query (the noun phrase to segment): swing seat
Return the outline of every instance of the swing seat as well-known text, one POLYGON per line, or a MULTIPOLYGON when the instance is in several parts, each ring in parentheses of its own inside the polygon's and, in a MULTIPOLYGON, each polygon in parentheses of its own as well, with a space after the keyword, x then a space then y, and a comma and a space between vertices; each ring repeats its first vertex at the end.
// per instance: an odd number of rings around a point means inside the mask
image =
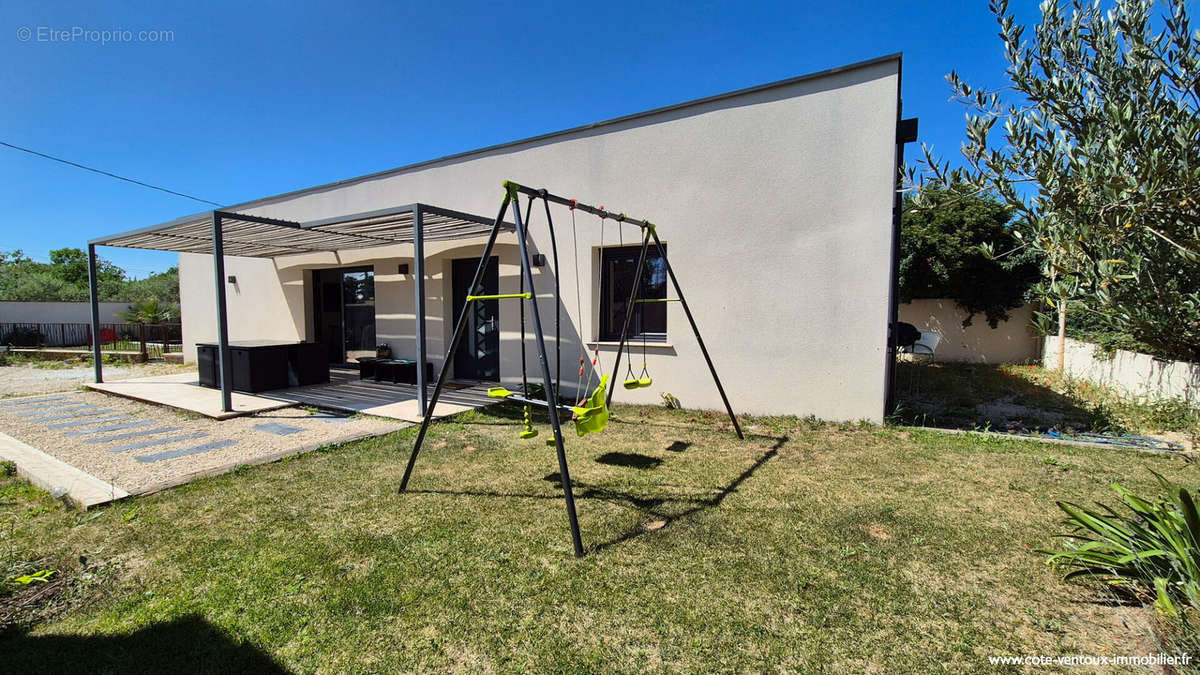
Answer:
POLYGON ((632 378, 624 381, 623 386, 625 389, 630 390, 636 389, 640 387, 640 380, 636 378, 632 378))
POLYGON ((636 382, 636 386, 640 388, 650 387, 652 385, 653 381, 651 377, 641 377, 636 382))
POLYGON ((556 447, 556 441, 555 436, 551 435, 545 439, 545 444, 550 447, 556 447))
POLYGON ((519 439, 528 439, 536 437, 538 433, 536 429, 529 428, 522 430, 519 434, 519 439))
POLYGON ((609 414, 606 403, 607 386, 610 375, 602 375, 597 387, 584 405, 572 407, 577 434, 581 437, 589 433, 597 433, 603 430, 606 426, 609 414))
POLYGON ((513 392, 503 387, 492 387, 487 390, 487 396, 491 398, 498 398, 503 399, 513 395, 513 392))

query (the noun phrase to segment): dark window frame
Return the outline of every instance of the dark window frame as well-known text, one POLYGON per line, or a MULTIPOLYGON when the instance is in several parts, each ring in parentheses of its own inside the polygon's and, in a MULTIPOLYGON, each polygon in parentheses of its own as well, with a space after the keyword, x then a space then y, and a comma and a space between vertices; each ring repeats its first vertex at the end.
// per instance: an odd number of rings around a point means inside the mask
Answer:
MULTIPOLYGON (((614 308, 613 304, 624 305, 628 300, 630 281, 636 270, 636 264, 641 245, 607 247, 599 249, 599 274, 598 323, 597 340, 601 342, 619 342, 625 312, 620 307, 614 308), (617 294, 613 292, 613 271, 619 267, 621 274, 630 277, 623 284, 617 283, 617 294)), ((667 341, 668 323, 665 303, 639 303, 632 319, 628 340, 663 343, 667 341)), ((647 250, 646 265, 638 298, 663 299, 667 298, 667 276, 664 261, 654 246, 647 250)), ((666 244, 662 251, 666 254, 666 244)))

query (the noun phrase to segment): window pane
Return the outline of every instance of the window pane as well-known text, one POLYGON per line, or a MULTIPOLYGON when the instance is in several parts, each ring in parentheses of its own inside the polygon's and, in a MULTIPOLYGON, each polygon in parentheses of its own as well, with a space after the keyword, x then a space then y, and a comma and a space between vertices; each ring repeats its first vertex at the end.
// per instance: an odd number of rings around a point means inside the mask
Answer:
MULTIPOLYGON (((635 275, 640 246, 605 248, 601 253, 600 339, 607 341, 619 340, 626 314, 626 307, 635 275)), ((630 338, 664 341, 666 333, 666 303, 636 303, 630 327, 630 338)), ((655 250, 649 250, 647 256, 641 287, 636 297, 640 299, 666 299, 666 267, 664 261, 655 250)))

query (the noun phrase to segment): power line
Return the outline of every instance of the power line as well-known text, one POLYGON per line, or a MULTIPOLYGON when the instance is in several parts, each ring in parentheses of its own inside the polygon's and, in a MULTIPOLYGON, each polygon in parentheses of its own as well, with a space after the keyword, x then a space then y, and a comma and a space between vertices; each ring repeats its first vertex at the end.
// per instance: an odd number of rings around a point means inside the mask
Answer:
POLYGON ((106 171, 87 166, 71 161, 2 141, 0 141, 0 145, 47 159, 130 183, 215 206, 221 208, 222 204, 140 181, 122 176, 106 171))

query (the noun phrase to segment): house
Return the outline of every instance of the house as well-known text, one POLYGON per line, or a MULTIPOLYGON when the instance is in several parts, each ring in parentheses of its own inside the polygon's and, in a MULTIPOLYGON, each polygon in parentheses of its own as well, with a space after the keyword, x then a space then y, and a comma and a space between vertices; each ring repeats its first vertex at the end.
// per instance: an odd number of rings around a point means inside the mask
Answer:
MULTIPOLYGON (((894 310, 895 186, 903 142, 900 136, 901 55, 891 55, 834 69, 231 206, 222 212, 316 226, 353 224, 362 233, 373 215, 417 203, 428 212, 462 213, 457 236, 424 241, 423 276, 427 357, 437 373, 466 293, 507 179, 654 221, 735 410, 749 413, 814 415, 833 420, 882 420, 889 393, 888 325, 894 310)), ((323 342, 329 361, 344 364, 386 343, 398 357, 414 358, 418 350, 414 243, 391 243, 341 249, 328 237, 308 251, 255 247, 257 257, 238 257, 238 238, 227 232, 223 274, 229 338, 323 342)), ((639 230, 576 213, 559 206, 553 212, 559 263, 555 269, 546 219, 540 207, 528 215, 530 250, 552 259, 533 271, 539 306, 553 346, 553 285, 560 284, 563 389, 572 393, 582 346, 598 350, 605 369, 612 363, 639 230)), ((721 402, 681 307, 663 304, 642 318, 630 346, 635 372, 646 362, 656 386, 617 394, 620 401, 653 404, 667 391, 688 407, 720 409, 721 402)), ((185 356, 195 359, 195 344, 217 340, 219 314, 212 255, 183 241, 210 231, 211 211, 132 233, 93 240, 92 244, 178 250, 185 356)), ((468 345, 449 366, 453 378, 519 383, 522 359, 520 303, 503 301, 474 306, 468 345)), ((502 232, 484 280, 489 292, 518 293, 520 281, 516 236, 502 232)), ((661 273, 650 275, 649 294, 672 295, 661 273)), ((537 371, 532 335, 525 346, 530 374, 537 371)))

